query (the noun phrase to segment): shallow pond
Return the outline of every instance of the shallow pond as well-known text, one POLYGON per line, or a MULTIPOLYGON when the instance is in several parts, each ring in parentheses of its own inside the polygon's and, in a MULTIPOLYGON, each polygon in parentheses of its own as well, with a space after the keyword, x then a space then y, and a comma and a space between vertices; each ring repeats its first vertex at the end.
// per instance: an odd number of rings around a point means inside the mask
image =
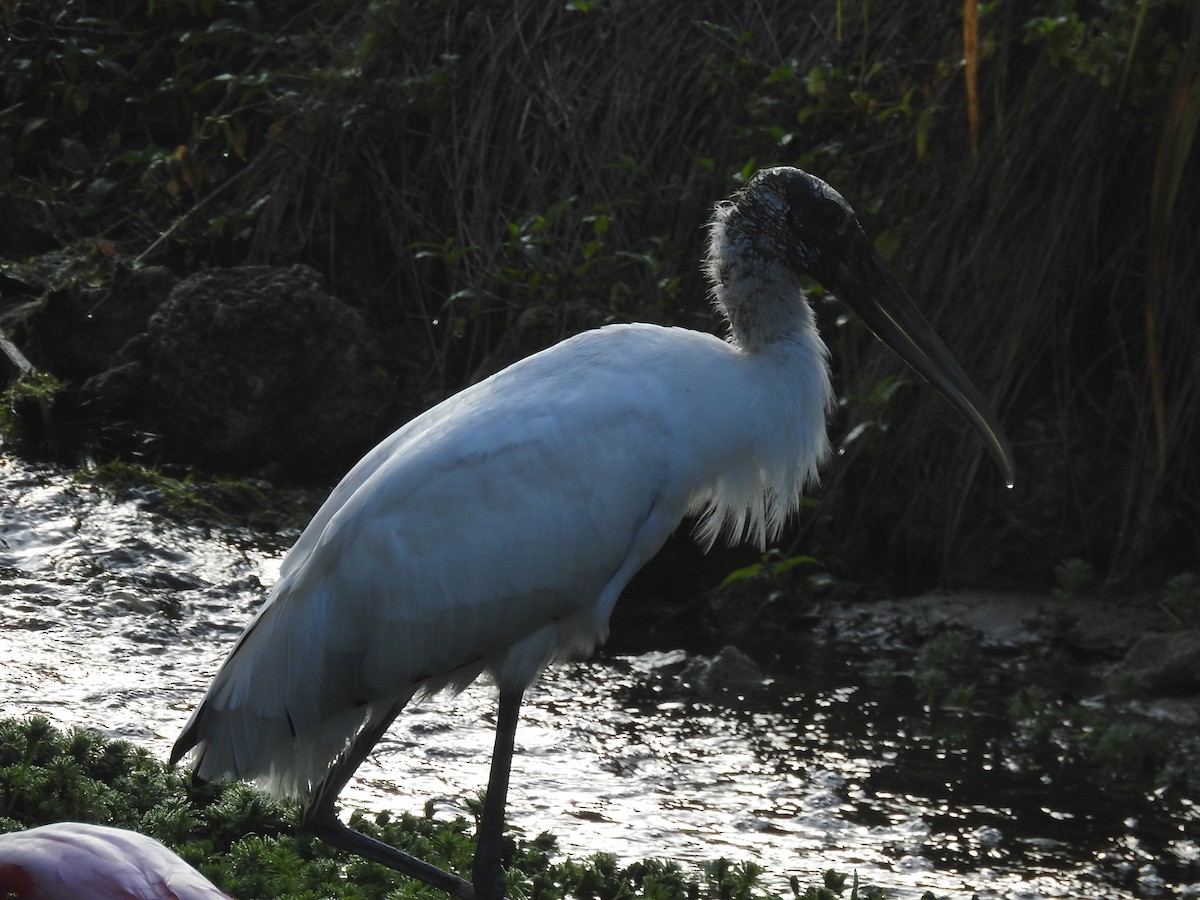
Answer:
MULTIPOLYGON (((930 889, 942 896, 987 898, 1200 896, 1189 885, 1200 881, 1200 813, 1189 803, 1096 789, 1061 767, 1038 770, 1001 752, 1006 717, 976 710, 969 724, 931 720, 904 676, 873 686, 863 670, 881 651, 861 651, 818 634, 792 647, 754 650, 772 683, 701 693, 683 667, 696 658, 673 646, 639 646, 637 633, 618 634, 597 659, 554 669, 530 691, 518 736, 509 806, 511 825, 527 833, 554 832, 564 853, 581 857, 603 850, 626 860, 657 856, 693 861, 725 857, 759 862, 772 886, 787 895, 789 876, 810 884, 824 869, 856 870, 863 881, 895 889, 889 896, 915 898, 930 889)), ((67 473, 0 457, 0 716, 44 715, 60 727, 85 726, 142 744, 164 758, 187 715, 274 576, 287 541, 271 534, 183 526, 154 514, 152 497, 118 503, 67 473)), ((342 797, 346 806, 419 812, 429 804, 438 816, 465 814, 464 800, 483 790, 491 744, 492 690, 477 685, 458 698, 439 698, 404 713, 342 797)))

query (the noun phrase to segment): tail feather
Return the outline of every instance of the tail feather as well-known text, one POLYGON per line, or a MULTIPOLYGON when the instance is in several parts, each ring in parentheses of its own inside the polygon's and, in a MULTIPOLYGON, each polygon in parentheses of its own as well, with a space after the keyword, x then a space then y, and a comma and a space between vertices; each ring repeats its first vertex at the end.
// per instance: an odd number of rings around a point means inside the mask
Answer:
POLYGON ((308 627, 298 627, 295 621, 284 623, 278 613, 280 586, 232 650, 173 747, 170 757, 172 764, 191 752, 189 766, 198 778, 207 781, 250 780, 276 796, 306 799, 366 726, 383 710, 406 703, 410 697, 360 697, 355 693, 354 660, 346 653, 333 653, 315 646, 324 631, 319 618, 308 627))
POLYGON ((344 712, 323 722, 319 731, 296 736, 278 720, 250 715, 244 710, 213 711, 202 706, 173 749, 171 759, 174 763, 191 750, 190 767, 198 778, 205 781, 248 780, 275 796, 308 800, 339 758, 350 748, 361 731, 381 714, 372 703, 344 712))

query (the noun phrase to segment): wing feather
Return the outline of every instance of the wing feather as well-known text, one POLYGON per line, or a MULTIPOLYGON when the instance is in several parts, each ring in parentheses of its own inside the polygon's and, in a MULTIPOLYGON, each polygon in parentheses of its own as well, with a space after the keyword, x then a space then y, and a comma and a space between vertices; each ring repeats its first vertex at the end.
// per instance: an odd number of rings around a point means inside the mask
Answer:
POLYGON ((787 510, 815 462, 797 459, 793 430, 810 427, 790 411, 810 398, 789 399, 782 387, 766 398, 752 395, 764 381, 749 358, 714 337, 651 326, 615 326, 579 336, 523 361, 450 399, 404 426, 365 457, 336 488, 287 556, 268 601, 229 655, 173 751, 174 759, 195 746, 194 767, 203 778, 254 778, 280 793, 307 794, 362 727, 416 695, 464 686, 486 669, 502 683, 524 687, 553 658, 588 651, 604 637, 613 603, 633 573, 655 553, 689 508, 709 509, 712 535, 723 528, 762 534, 787 510), (770 434, 748 433, 728 423, 730 399, 783 406, 770 434), (786 496, 766 498, 775 482, 786 496))

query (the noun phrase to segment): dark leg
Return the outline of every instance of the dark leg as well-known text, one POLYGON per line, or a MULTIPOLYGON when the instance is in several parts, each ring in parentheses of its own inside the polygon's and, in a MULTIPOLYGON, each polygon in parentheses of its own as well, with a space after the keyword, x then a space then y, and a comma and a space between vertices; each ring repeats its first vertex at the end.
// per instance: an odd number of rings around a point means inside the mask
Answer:
POLYGON ((320 816, 306 817, 305 827, 315 835, 331 845, 378 863, 444 891, 460 900, 475 900, 475 893, 471 883, 451 873, 352 829, 337 818, 332 807, 327 807, 320 816))
POLYGON ((507 692, 501 689, 499 699, 495 742, 487 792, 477 834, 477 845, 472 872, 477 900, 505 900, 506 886, 502 865, 503 835, 507 794, 516 729, 523 694, 521 690, 507 692))
POLYGON ((475 893, 470 882, 350 828, 337 818, 335 804, 336 798, 349 779, 377 743, 404 705, 399 703, 381 718, 370 722, 347 751, 330 770, 317 788, 312 799, 302 812, 301 826, 331 845, 371 860, 444 891, 461 900, 475 900, 475 893))

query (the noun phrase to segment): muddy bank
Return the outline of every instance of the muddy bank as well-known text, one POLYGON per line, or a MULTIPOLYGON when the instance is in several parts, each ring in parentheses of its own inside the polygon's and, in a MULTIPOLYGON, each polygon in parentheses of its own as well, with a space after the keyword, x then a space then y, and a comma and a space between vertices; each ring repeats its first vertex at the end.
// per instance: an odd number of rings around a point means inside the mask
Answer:
POLYGON ((823 626, 843 640, 890 648, 906 647, 916 652, 933 638, 954 630, 969 636, 972 648, 997 658, 1013 660, 1019 669, 1029 671, 1029 659, 1053 653, 1063 657, 1054 684, 1075 698, 1100 697, 1131 715, 1143 716, 1169 727, 1200 729, 1200 630, 1186 627, 1166 606, 1140 602, 1034 594, 965 592, 924 594, 913 598, 836 603, 822 610, 823 626))

